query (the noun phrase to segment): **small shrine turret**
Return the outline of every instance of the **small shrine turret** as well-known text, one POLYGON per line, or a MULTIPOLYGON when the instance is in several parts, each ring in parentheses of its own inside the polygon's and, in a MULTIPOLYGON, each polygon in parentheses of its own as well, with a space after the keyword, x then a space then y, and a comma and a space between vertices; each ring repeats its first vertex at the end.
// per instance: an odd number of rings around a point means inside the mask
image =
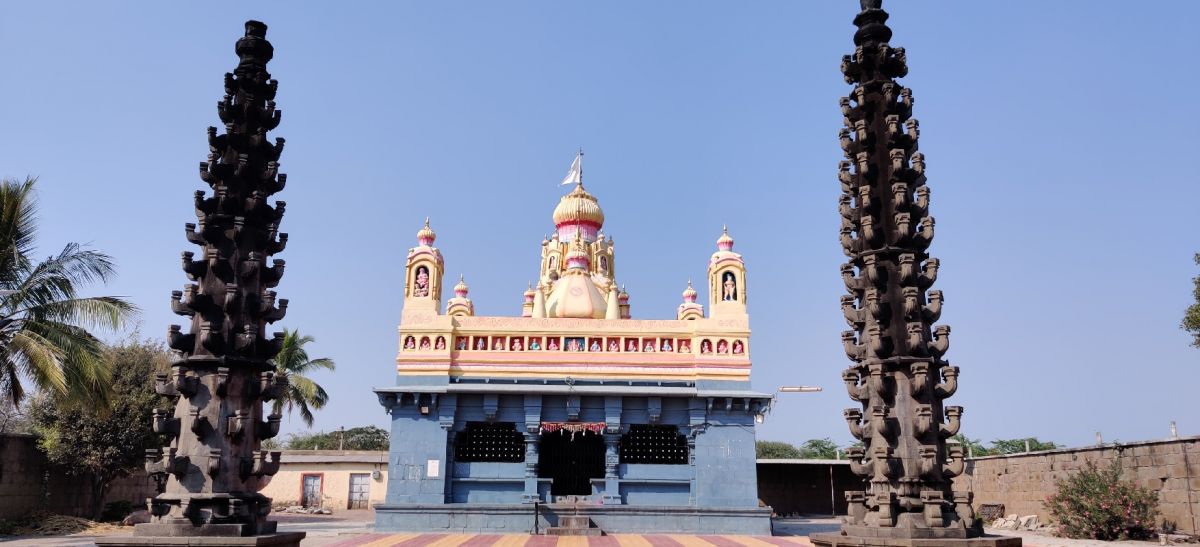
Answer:
POLYGON ((417 233, 418 246, 409 249, 406 261, 405 290, 405 310, 429 310, 440 314, 441 291, 444 269, 444 261, 440 250, 433 246, 436 239, 436 234, 430 225, 428 217, 424 225, 417 233))
POLYGON ((734 241, 726 226, 717 241, 717 251, 712 254, 708 267, 710 312, 712 317, 744 318, 747 314, 746 268, 742 256, 733 251, 734 241))
POLYGON ((703 306, 696 302, 698 293, 692 286, 692 281, 688 280, 687 288, 682 292, 683 302, 677 309, 677 319, 682 320, 689 320, 702 319, 704 316, 703 306))
POLYGON ((456 296, 449 299, 447 303, 446 314, 450 316, 474 316, 473 302, 468 298, 469 288, 465 281, 463 276, 460 275, 460 279, 453 289, 456 296))

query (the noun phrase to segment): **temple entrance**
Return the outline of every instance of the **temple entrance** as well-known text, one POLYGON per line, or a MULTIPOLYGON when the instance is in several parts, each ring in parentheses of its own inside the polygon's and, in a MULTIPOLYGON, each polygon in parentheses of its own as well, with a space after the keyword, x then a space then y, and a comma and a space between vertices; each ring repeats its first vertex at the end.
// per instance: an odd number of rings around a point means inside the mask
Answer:
POLYGON ((584 432, 573 433, 565 430, 542 433, 539 452, 538 476, 542 478, 552 478, 551 496, 586 496, 592 494, 591 478, 604 478, 605 462, 605 444, 601 435, 584 432))

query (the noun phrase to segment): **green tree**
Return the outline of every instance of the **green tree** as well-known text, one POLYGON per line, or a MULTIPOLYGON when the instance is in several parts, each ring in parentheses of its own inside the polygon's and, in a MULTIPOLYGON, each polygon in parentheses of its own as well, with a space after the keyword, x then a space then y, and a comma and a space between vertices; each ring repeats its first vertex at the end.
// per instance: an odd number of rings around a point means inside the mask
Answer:
POLYGON ((292 450, 389 450, 389 435, 387 431, 375 426, 366 426, 329 432, 320 432, 289 435, 288 448, 292 450))
POLYGON ((837 459, 839 448, 831 439, 827 438, 822 439, 811 439, 806 441, 799 447, 800 457, 806 459, 837 459))
POLYGON ((773 441, 756 441, 756 458, 763 459, 799 459, 803 458, 800 450, 793 445, 789 443, 773 441))
POLYGON ((1022 453, 1026 452, 1026 443, 1028 442, 1028 451, 1037 451, 1052 450, 1060 447, 1056 443, 1048 441, 1040 441, 1035 437, 1011 439, 1001 439, 993 440, 989 452, 991 454, 1009 454, 1022 453))
POLYGON ((277 373, 288 373, 289 385, 285 395, 274 402, 273 409, 274 414, 281 414, 285 408, 289 414, 294 410, 298 411, 305 424, 311 428, 314 421, 313 411, 321 408, 328 402, 328 395, 324 388, 305 375, 319 369, 335 370, 336 366, 333 360, 328 358, 310 359, 304 345, 315 341, 314 337, 300 334, 297 330, 284 329, 285 336, 281 350, 273 360, 277 373))
MULTIPOLYGON (((1181 323, 1181 328, 1189 333, 1193 338, 1191 345, 1200 348, 1200 274, 1192 279, 1194 285, 1193 292, 1193 298, 1195 302, 1186 308, 1184 317, 1181 323)), ((1200 253, 1196 253, 1193 260, 1200 266, 1200 253)))
POLYGON ((30 407, 29 418, 41 449, 50 461, 61 466, 69 473, 89 480, 93 493, 93 517, 98 518, 102 511, 104 497, 112 481, 142 467, 146 449, 163 446, 163 438, 153 432, 150 417, 154 409, 169 410, 173 408, 171 401, 157 395, 154 386, 154 374, 167 368, 168 355, 160 343, 131 339, 119 345, 105 348, 102 355, 113 371, 109 407, 100 410, 80 404, 67 404, 42 394, 34 398, 30 407))
POLYGON ((952 437, 954 438, 952 439, 962 444, 965 455, 977 457, 982 456, 992 455, 992 453, 989 449, 984 447, 980 440, 967 438, 962 432, 952 437))
POLYGON ((32 380, 37 388, 61 399, 97 403, 106 401, 112 371, 107 367, 102 355, 102 344, 87 329, 100 327, 118 331, 136 312, 135 306, 116 296, 82 297, 78 291, 88 283, 108 281, 116 272, 110 256, 71 242, 58 253, 42 261, 34 261, 37 202, 33 191, 36 179, 28 178, 21 182, 10 179, 0 180, 0 291, 0 349, 0 387, 11 405, 19 405, 26 394, 21 379, 32 380))

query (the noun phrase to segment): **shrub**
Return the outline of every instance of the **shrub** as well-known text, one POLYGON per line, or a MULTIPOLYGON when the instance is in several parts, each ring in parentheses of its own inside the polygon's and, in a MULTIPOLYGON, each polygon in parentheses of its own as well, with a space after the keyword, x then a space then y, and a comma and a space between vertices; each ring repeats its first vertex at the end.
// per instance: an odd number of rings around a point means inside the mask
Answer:
POLYGON ((103 522, 116 522, 121 521, 132 513, 134 509, 133 503, 125 499, 120 501, 110 502, 106 504, 100 516, 99 520, 103 522))
POLYGON ((1078 539, 1117 540, 1149 538, 1153 533, 1158 512, 1156 492, 1121 480, 1121 464, 1115 461, 1106 469, 1101 469, 1089 460, 1086 467, 1064 479, 1056 480, 1056 492, 1047 498, 1045 504, 1056 524, 1058 535, 1078 539))

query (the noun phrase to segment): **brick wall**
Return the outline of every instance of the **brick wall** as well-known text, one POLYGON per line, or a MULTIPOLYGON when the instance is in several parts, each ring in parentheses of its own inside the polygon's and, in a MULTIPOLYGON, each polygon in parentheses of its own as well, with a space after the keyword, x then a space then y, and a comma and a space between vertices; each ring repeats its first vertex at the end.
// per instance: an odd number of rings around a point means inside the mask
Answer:
MULTIPOLYGON (((43 453, 37 448, 35 438, 27 435, 2 434, 0 438, 0 518, 13 518, 33 510, 42 509, 55 513, 91 517, 92 505, 91 476, 70 476, 48 463, 43 453)), ((129 500, 138 506, 144 505, 145 498, 156 495, 154 484, 144 473, 138 472, 131 476, 116 480, 110 487, 105 501, 129 500)))
POLYGON ((968 460, 966 473, 955 480, 955 489, 964 489, 963 480, 969 481, 975 493, 975 505, 990 503, 1004 503, 1006 513, 1024 515, 1036 514, 1044 520, 1048 517, 1042 501, 1054 491, 1055 480, 1083 468, 1089 460, 1102 468, 1117 460, 1124 470, 1124 478, 1159 493, 1160 518, 1174 522, 1180 531, 1197 534, 1200 517, 1200 436, 1161 441, 1150 441, 999 456, 980 457, 968 460))

